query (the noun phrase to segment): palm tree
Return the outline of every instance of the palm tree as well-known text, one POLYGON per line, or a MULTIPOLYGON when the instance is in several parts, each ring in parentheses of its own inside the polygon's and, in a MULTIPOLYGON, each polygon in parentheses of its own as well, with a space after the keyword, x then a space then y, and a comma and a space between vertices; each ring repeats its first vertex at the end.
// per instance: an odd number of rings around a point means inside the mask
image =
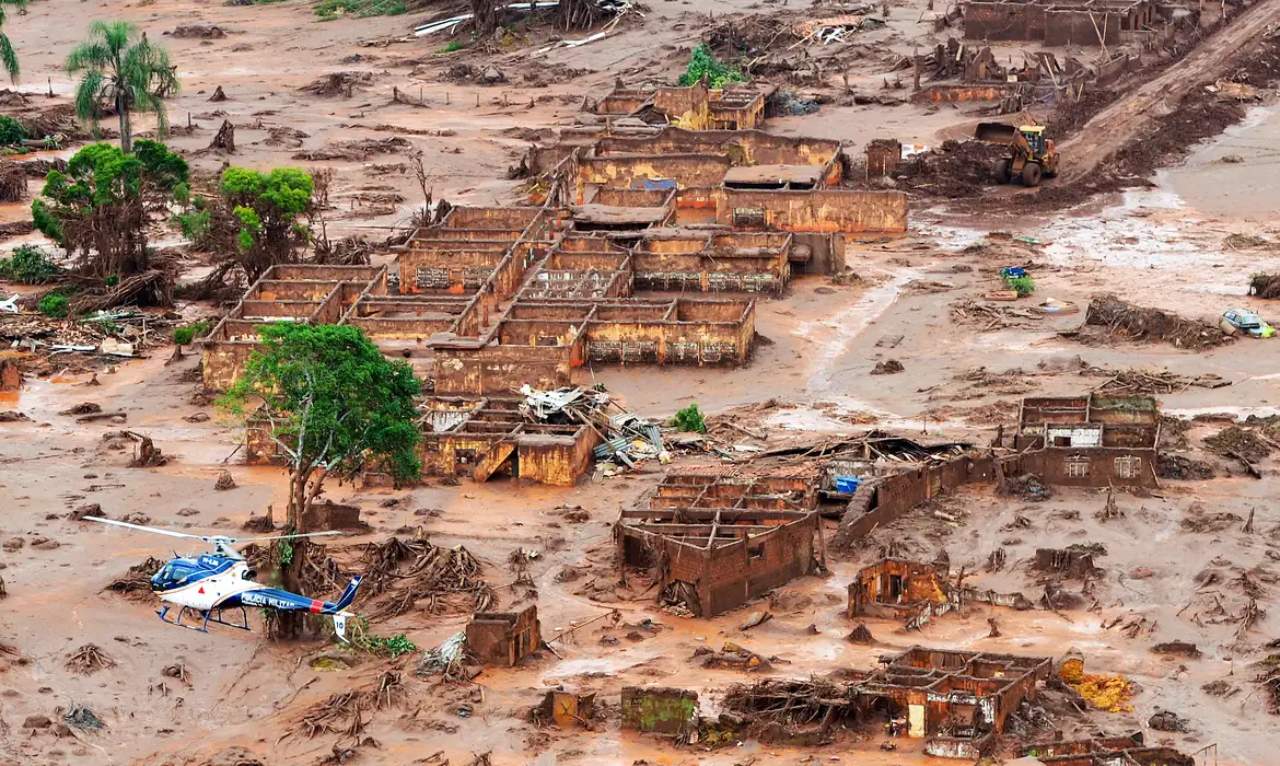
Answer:
MULTIPOLYGON (((19 72, 19 63, 14 49, 7 35, 0 31, 0 64, 8 74, 12 80, 16 82, 19 72)), ((20 9, 25 8, 26 0, 0 0, 0 27, 2 27, 6 19, 3 4, 15 5, 20 9)))
POLYGON ((122 150, 130 153, 132 143, 130 111, 154 112, 158 119, 159 134, 163 135, 168 125, 164 99, 176 93, 179 87, 175 67, 171 67, 166 49, 151 44, 144 33, 137 39, 138 29, 130 23, 119 21, 108 22, 94 21, 90 28, 90 38, 76 47, 68 56, 65 67, 69 73, 84 72, 75 92, 76 114, 96 127, 99 110, 108 106, 114 108, 119 118, 122 150))

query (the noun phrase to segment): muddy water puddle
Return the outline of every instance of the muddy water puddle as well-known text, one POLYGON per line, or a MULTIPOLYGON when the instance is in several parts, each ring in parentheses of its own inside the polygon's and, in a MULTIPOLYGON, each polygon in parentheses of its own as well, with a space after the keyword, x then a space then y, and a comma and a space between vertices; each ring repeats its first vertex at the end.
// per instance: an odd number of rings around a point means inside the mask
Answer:
POLYGON ((1162 171, 1157 176, 1157 184, 1179 196, 1190 207, 1206 215, 1256 219, 1267 225, 1274 224, 1274 213, 1280 206, 1280 178, 1276 175, 1280 166, 1280 104, 1252 107, 1241 122, 1226 129, 1220 136, 1196 146, 1181 166, 1162 171))

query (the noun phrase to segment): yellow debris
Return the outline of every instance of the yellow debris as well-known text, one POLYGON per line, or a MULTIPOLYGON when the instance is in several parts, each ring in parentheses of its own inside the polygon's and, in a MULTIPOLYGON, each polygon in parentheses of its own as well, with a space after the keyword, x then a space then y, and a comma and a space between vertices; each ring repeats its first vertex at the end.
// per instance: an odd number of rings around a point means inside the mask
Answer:
MULTIPOLYGON (((1117 675, 1100 675, 1084 674, 1079 683, 1071 684, 1081 696, 1095 708, 1109 712, 1132 712, 1133 708, 1129 701, 1133 695, 1132 685, 1125 677, 1117 675)), ((1064 681, 1066 675, 1064 667, 1063 671, 1064 681)))
POLYGON ((1059 674, 1063 681, 1069 685, 1075 686, 1081 683, 1084 678, 1084 661, 1080 658, 1067 658, 1062 661, 1059 671, 1059 674))

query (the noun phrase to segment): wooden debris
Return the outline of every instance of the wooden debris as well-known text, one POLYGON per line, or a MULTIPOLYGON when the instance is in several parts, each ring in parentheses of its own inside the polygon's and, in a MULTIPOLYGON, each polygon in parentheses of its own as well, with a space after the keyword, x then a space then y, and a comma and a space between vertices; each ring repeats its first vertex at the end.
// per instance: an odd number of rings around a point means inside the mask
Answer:
POLYGON ((65 664, 68 670, 83 675, 89 675, 108 668, 114 667, 117 663, 94 644, 90 643, 82 646, 68 658, 65 664))

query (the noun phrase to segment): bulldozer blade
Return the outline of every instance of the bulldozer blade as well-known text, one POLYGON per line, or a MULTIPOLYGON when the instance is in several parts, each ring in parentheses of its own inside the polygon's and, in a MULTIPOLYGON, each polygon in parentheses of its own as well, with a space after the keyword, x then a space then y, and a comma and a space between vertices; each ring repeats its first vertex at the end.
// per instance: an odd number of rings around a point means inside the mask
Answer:
POLYGON ((1014 126, 1003 123, 985 122, 978 124, 975 133, 975 138, 982 141, 1008 144, 1013 143, 1018 132, 1014 126))

